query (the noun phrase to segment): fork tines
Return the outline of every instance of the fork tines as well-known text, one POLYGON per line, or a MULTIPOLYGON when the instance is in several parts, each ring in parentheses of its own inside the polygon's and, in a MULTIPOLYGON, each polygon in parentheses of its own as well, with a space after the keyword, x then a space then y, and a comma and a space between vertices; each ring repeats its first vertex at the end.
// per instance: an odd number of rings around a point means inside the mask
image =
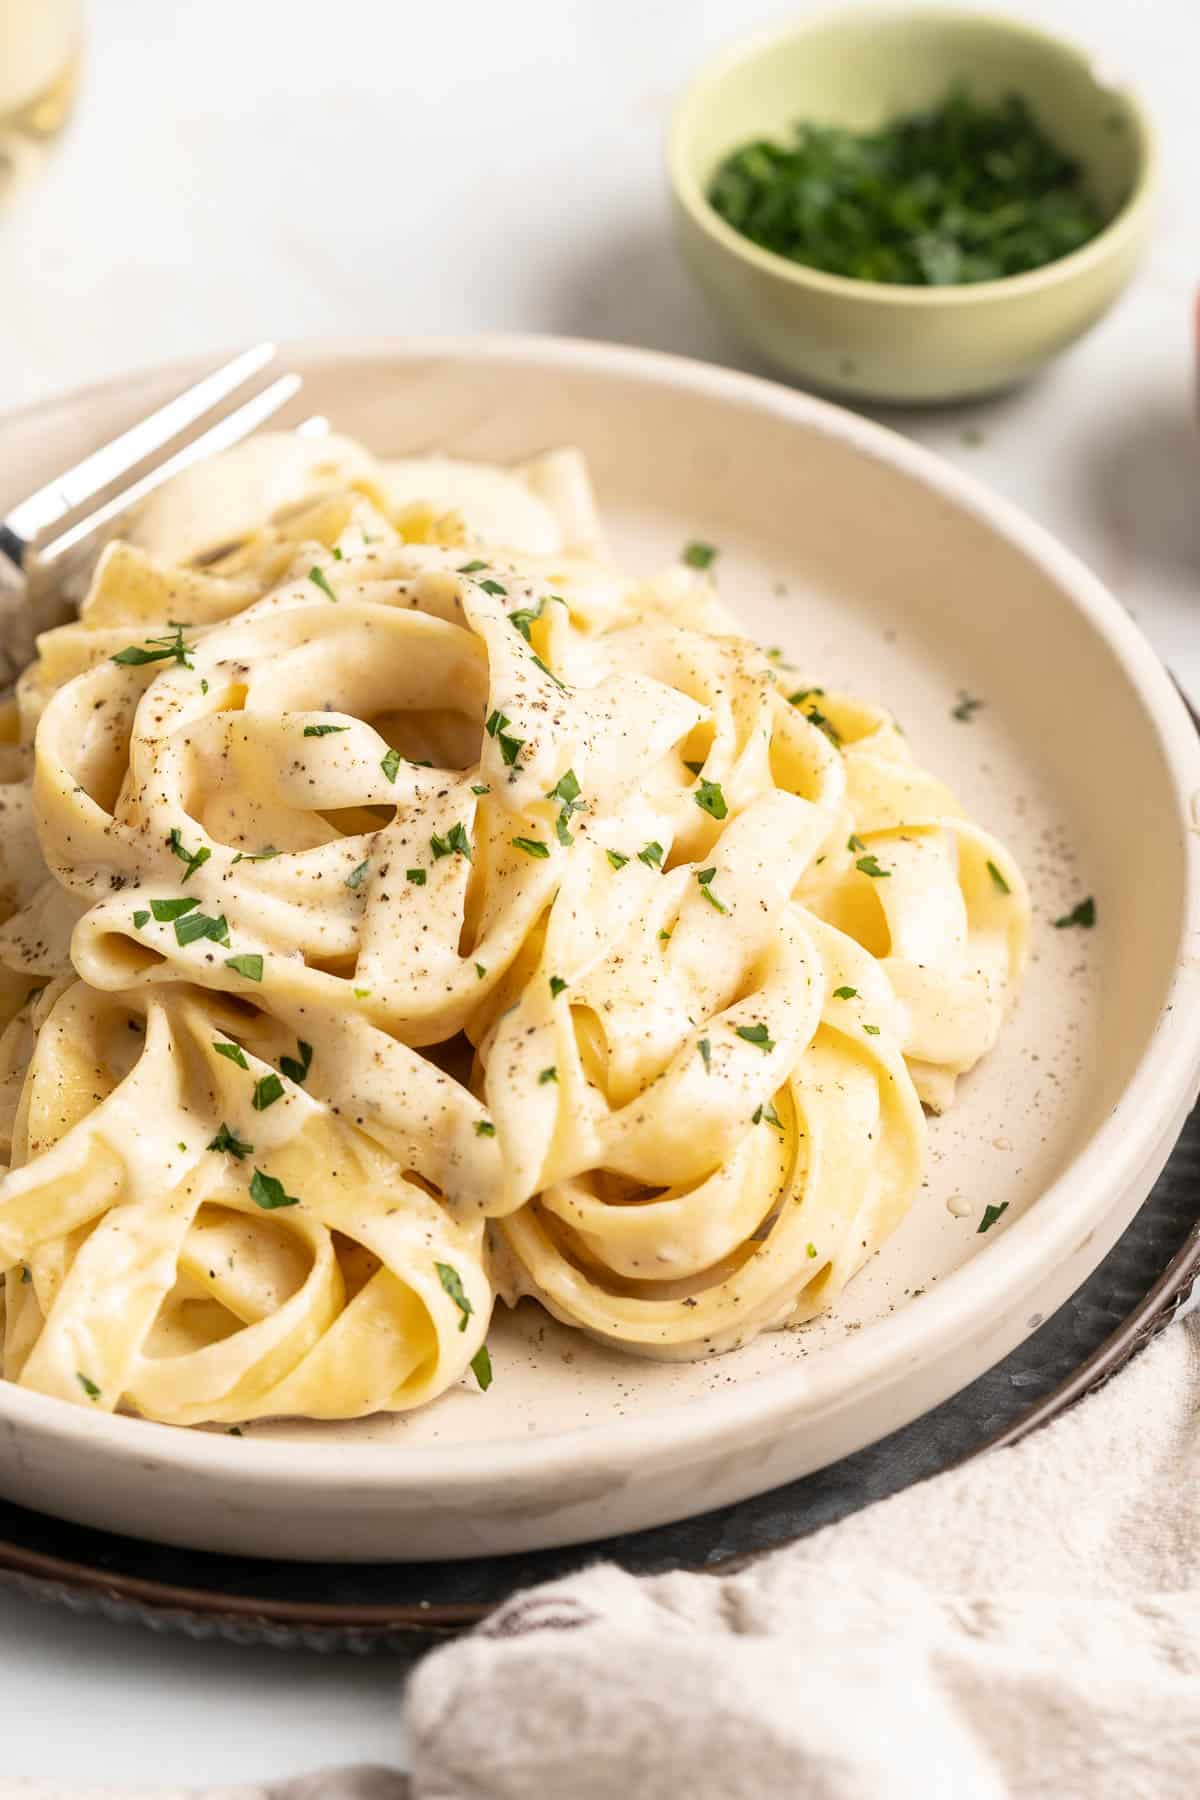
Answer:
POLYGON ((34 551, 39 574, 64 573, 63 558, 82 551, 99 532, 170 477, 199 460, 240 441, 282 408, 299 390, 302 378, 288 372, 261 386, 258 380, 276 357, 276 346, 268 341, 247 350, 196 383, 20 502, 0 523, 0 551, 29 575, 30 551, 34 551), (232 410, 222 410, 232 397, 240 400, 232 410))

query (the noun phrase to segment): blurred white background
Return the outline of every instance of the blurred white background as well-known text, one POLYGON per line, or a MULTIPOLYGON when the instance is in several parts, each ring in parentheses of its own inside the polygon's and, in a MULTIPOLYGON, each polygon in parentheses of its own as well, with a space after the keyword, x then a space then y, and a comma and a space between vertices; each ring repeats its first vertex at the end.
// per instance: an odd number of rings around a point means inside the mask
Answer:
MULTIPOLYGON (((623 340, 753 368, 710 318, 676 261, 667 226, 662 141, 672 99, 693 68, 726 40, 808 9, 741 0, 339 0, 93 0, 78 114, 40 179, 0 211, 0 409, 151 362, 273 338, 528 330, 623 340)), ((943 413, 882 415, 1006 491, 1084 555, 1127 603, 1181 677, 1200 692, 1196 589, 1200 550, 1200 480, 1191 335, 1200 246, 1196 183, 1200 167, 1200 11, 1195 0, 996 0, 995 6, 1076 36, 1142 90, 1161 129, 1164 182, 1151 253, 1133 291, 1092 335, 1030 390, 943 413)), ((393 1759, 399 1744, 396 1668, 188 1644, 47 1610, 0 1592, 0 1715, 8 1726, 5 1773, 65 1780, 188 1782, 279 1774, 330 1760, 393 1759)))
MULTIPOLYGON (((733 37, 815 7, 733 0, 446 0, 427 7, 400 0, 204 0, 89 0, 89 39, 78 115, 40 181, 0 213, 0 408, 143 364, 271 336, 531 331, 620 339, 746 367, 755 366, 713 321, 678 265, 668 229, 661 145, 673 97, 699 62, 733 37)), ((1072 34, 1144 92, 1162 134, 1163 186, 1152 253, 1132 295, 1034 388, 968 412, 888 418, 974 468, 1060 532, 1120 592, 1171 661, 1200 677, 1189 599, 1200 550, 1200 465, 1194 433, 1191 321, 1200 252, 1195 183, 1200 164, 1200 13, 1195 0, 995 0, 994 7, 1072 34)))

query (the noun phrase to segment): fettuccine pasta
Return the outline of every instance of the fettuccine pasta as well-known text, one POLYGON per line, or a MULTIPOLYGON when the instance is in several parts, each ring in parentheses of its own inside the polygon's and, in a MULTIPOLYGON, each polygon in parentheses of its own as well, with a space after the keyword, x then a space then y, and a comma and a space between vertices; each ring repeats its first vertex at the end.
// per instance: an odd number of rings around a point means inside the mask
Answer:
POLYGON ((462 1379, 491 1382, 486 1336, 494 1301, 531 1296, 559 1320, 640 1355, 696 1358, 824 1310, 906 1213, 921 1182, 925 1108, 940 1110, 997 1037, 1024 959, 1029 907, 1020 870, 914 759, 886 712, 793 675, 746 637, 718 599, 710 571, 687 560, 649 584, 627 578, 607 560, 581 457, 561 451, 513 471, 437 460, 383 465, 348 440, 265 437, 178 479, 102 557, 77 621, 46 633, 9 709, 0 792, 0 1128, 9 1168, 0 1185, 4 1377, 46 1395, 186 1426, 281 1416, 341 1418, 418 1406, 462 1379))

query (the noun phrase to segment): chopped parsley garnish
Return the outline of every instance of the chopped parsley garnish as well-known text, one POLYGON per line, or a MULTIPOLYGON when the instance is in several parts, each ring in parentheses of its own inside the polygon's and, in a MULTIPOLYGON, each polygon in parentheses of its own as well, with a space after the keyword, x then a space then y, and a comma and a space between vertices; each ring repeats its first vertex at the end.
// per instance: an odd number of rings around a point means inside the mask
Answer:
POLYGON ((274 1210, 299 1204, 299 1198, 287 1194, 281 1181, 255 1167, 250 1184, 250 1195, 255 1204, 264 1210, 274 1210))
POLYGON ((891 871, 882 868, 874 854, 870 854, 858 858, 855 866, 862 873, 874 879, 890 878, 891 871))
POLYGON ((557 1070, 555 1066, 550 1066, 540 1071, 538 1079, 539 1085, 545 1085, 551 1083, 557 1083, 558 1079, 557 1070))
POLYGON ((444 837, 434 833, 430 840, 431 850, 435 861, 456 853, 471 861, 471 853, 470 840, 462 823, 458 821, 444 837))
POLYGON ((303 1084, 311 1067, 313 1052, 312 1045, 302 1040, 298 1040, 299 1060, 284 1055, 280 1059, 280 1066, 284 1074, 297 1085, 303 1084))
POLYGON ((794 707, 801 706, 805 700, 813 696, 821 697, 825 696, 825 689, 821 687, 810 687, 793 692, 788 698, 788 703, 794 707))
POLYGON ((489 1389, 493 1379, 493 1372, 488 1348, 485 1344, 480 1347, 471 1360, 469 1365, 476 1378, 480 1390, 485 1392, 489 1389))
POLYGON ((336 602, 337 597, 331 588, 325 576, 319 567, 314 565, 308 572, 308 579, 327 595, 329 599, 336 602))
POLYGON ((705 765, 703 760, 689 760, 685 759, 684 764, 685 768, 696 777, 700 776, 705 765))
POLYGON ((471 791, 474 796, 481 797, 490 794, 491 790, 489 785, 481 783, 479 784, 472 784, 471 791))
POLYGON ((670 941, 672 935, 672 931, 663 927, 657 934, 658 940, 665 943, 670 941))
POLYGON ((157 922, 170 922, 190 912, 200 904, 196 898, 181 898, 172 900, 151 900, 151 913, 157 922))
POLYGON ((811 1259, 817 1259, 818 1253, 815 1244, 810 1241, 806 1247, 806 1254, 811 1259))
POLYGON ((133 918, 133 922, 135 929, 140 929, 149 922, 151 915, 150 910, 141 909, 134 911, 133 918))
POLYGON ((549 985, 552 997, 556 997, 564 991, 568 985, 566 981, 557 975, 553 975, 549 977, 549 985))
POLYGON ((1036 269, 1078 249, 1101 231, 1104 221, 1089 193, 1082 167, 1045 134, 1023 97, 1013 91, 983 100, 957 84, 935 106, 891 118, 867 130, 806 122, 796 123, 785 141, 758 138, 744 142, 723 159, 706 189, 709 203, 726 224, 770 253, 838 276, 878 283, 941 287, 995 280, 1036 269))
POLYGON ((232 1061, 244 1070, 248 1070, 249 1066, 242 1048, 235 1043, 222 1041, 213 1041, 213 1048, 217 1053, 232 1061))
POLYGON ((381 760, 380 766, 389 782, 394 783, 402 760, 400 752, 392 747, 381 760))
POLYGON ((812 724, 823 732, 833 745, 837 746, 842 742, 841 734, 831 720, 815 705, 804 709, 804 715, 812 724))
POLYGON ((775 1047, 775 1041, 770 1037, 767 1025, 761 1023, 751 1026, 740 1026, 735 1029, 735 1033, 738 1037, 768 1053, 775 1047))
POLYGON ((832 991, 835 997, 841 999, 847 999, 858 997, 858 990, 851 986, 842 986, 832 991))
POLYGON ((207 678, 202 678, 200 686, 202 695, 207 695, 209 688, 209 684, 207 678))
POLYGON ((1007 895, 1011 893, 1010 886, 1001 872, 993 861, 989 859, 986 865, 994 887, 1001 893, 1007 895))
POLYGON ((488 578, 477 584, 485 592, 494 596, 507 597, 507 589, 494 579, 488 578))
POLYGON ((334 545, 331 551, 333 558, 338 561, 344 560, 344 553, 340 546, 334 545))
POLYGON ((717 548, 709 543, 697 540, 692 540, 686 544, 682 552, 681 559, 686 566, 700 570, 706 570, 712 566, 718 554, 717 548))
POLYGON ((461 1315, 458 1328, 461 1333, 466 1331, 469 1319, 474 1311, 473 1305, 466 1294, 459 1274, 453 1266, 436 1260, 434 1265, 444 1290, 457 1307, 461 1315))
POLYGON ((1096 918, 1096 908, 1094 898, 1089 896, 1075 906, 1071 912, 1055 920, 1054 925, 1057 930, 1076 926, 1089 929, 1094 926, 1096 918))
POLYGON ((607 858, 611 866, 618 871, 625 866, 630 860, 629 856, 610 849, 606 851, 607 858))
POLYGON ((847 850, 852 853, 861 852, 866 852, 866 845, 864 841, 855 834, 851 834, 847 841, 847 850))
POLYGON ((477 1136, 492 1138, 496 1136, 496 1129, 493 1122, 480 1120, 475 1123, 475 1132, 477 1136))
POLYGON ((998 1205, 990 1204, 986 1206, 980 1223, 977 1229, 977 1235, 987 1232, 998 1220, 1007 1209, 1010 1202, 1005 1201, 998 1205))
POLYGON ((219 1131, 207 1146, 208 1150, 220 1153, 229 1153, 240 1161, 253 1151, 253 1145, 238 1138, 226 1123, 222 1122, 219 1131))
POLYGON ((243 860, 250 860, 254 861, 270 859, 279 855, 280 851, 271 844, 258 851, 253 853, 238 852, 233 859, 233 865, 243 860))
POLYGON ((719 821, 727 818, 728 808, 720 784, 701 779, 693 797, 700 809, 719 821))
POLYGON ((511 722, 507 715, 498 710, 494 710, 485 723, 485 730, 498 744, 505 765, 510 767, 514 765, 525 741, 507 734, 507 727, 511 722))
POLYGON ((536 667, 552 681, 560 690, 565 691, 565 685, 562 681, 547 665, 539 655, 533 654, 532 660, 536 667))
POLYGON ((370 867, 370 858, 362 862, 345 878, 344 885, 353 890, 359 889, 370 867))
POLYGON ((952 708, 951 717, 960 722, 969 722, 976 711, 983 707, 984 702, 971 696, 964 690, 959 690, 958 703, 952 708))
POLYGON ((85 1374, 80 1371, 76 1371, 77 1380, 87 1396, 94 1401, 101 1396, 101 1388, 85 1374))
POLYGON ((727 914, 728 908, 714 893, 711 885, 716 873, 715 866, 696 872, 696 878, 700 888, 702 896, 714 909, 723 914, 727 914))
POLYGON ((864 1024, 863 1029, 866 1034, 874 1036, 880 1034, 880 1028, 872 1024, 864 1024))
POLYGON ((699 1040, 697 1047, 707 1073, 711 1070, 711 1041, 705 1036, 699 1040))
POLYGON ((183 639, 183 627, 178 627, 172 636, 149 637, 145 646, 130 645, 110 658, 114 663, 125 666, 140 666, 170 659, 188 670, 194 667, 187 657, 195 651, 195 646, 186 644, 183 639))
POLYGON ((227 1428, 227 1434, 241 1439, 245 1435, 243 1430, 239 1425, 234 1425, 227 1428))
POLYGON ((307 725, 303 731, 303 736, 317 738, 328 735, 347 732, 350 728, 346 726, 329 724, 307 725))
POLYGON ((489 567, 487 562, 479 559, 475 559, 459 567, 457 572, 461 574, 474 574, 489 567))
POLYGON ((546 795, 548 799, 559 799, 569 805, 574 805, 579 799, 581 791, 579 782, 572 768, 568 769, 560 778, 553 789, 546 795))
POLYGON ((422 868, 411 868, 406 870, 406 877, 413 885, 420 886, 426 885, 427 877, 427 872, 422 868))
POLYGON ((581 792, 580 785, 573 769, 568 769, 545 797, 549 800, 558 799, 562 803, 555 822, 556 834, 560 843, 567 847, 574 841, 569 828, 569 822, 573 813, 583 808, 586 804, 580 797, 581 792))
POLYGON ((210 858, 212 853, 208 847, 201 847, 194 852, 190 852, 184 847, 179 829, 173 827, 168 836, 168 842, 173 854, 187 865, 181 880, 185 885, 192 874, 210 858))
POLYGON ((263 955, 256 953, 241 954, 226 960, 225 966, 249 980, 261 982, 263 975, 263 955))
POLYGON ((189 912, 186 916, 178 918, 173 922, 177 943, 181 947, 206 938, 225 947, 229 946, 228 925, 224 915, 213 917, 200 912, 189 912))
POLYGON ((782 1134, 785 1128, 773 1104, 767 1102, 761 1109, 761 1120, 782 1134))
POLYGON ((510 841, 514 846, 529 856, 536 859, 545 859, 549 857, 550 853, 548 846, 541 841, 525 837, 515 837, 510 841))
POLYGON ((536 608, 524 608, 516 609, 508 615, 509 621, 522 636, 527 643, 531 643, 531 625, 542 617, 546 600, 542 599, 536 608))
POLYGON ((255 1110, 264 1111, 282 1097, 284 1093, 283 1083, 278 1075, 272 1072, 258 1080, 255 1085, 252 1103, 255 1110))
POLYGON ((647 844, 637 853, 638 859, 648 866, 661 869, 664 852, 661 844, 656 841, 652 841, 647 844))

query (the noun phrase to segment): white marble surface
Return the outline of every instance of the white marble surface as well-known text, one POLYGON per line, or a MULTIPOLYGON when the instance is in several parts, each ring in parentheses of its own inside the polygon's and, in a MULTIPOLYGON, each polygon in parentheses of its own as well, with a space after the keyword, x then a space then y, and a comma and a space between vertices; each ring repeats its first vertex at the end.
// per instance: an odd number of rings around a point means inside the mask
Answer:
MULTIPOLYGON (((693 66, 727 38, 805 8, 733 0, 445 0, 426 8, 391 0, 204 0, 90 0, 90 54, 79 117, 40 179, 0 216, 0 409, 153 361, 257 338, 512 329, 620 339, 752 368, 689 288, 666 234, 661 145, 670 99, 693 66)), ((1191 0, 1040 0, 1018 8, 1082 39, 1144 90, 1160 127, 1165 171, 1158 226, 1144 272, 1116 312, 1034 387, 1000 400, 940 414, 886 414, 892 423, 983 475, 1077 548, 1124 599, 1179 676, 1200 692, 1196 586, 1200 554, 1200 454, 1195 426, 1190 310, 1199 272, 1195 179, 1200 166, 1200 14, 1191 0)), ((5 1773, 64 1781, 195 1782, 273 1776, 339 1759, 397 1761, 402 1755, 398 1669, 387 1663, 194 1645, 53 1611, 0 1593, 0 1716, 8 1726, 5 1773)))

